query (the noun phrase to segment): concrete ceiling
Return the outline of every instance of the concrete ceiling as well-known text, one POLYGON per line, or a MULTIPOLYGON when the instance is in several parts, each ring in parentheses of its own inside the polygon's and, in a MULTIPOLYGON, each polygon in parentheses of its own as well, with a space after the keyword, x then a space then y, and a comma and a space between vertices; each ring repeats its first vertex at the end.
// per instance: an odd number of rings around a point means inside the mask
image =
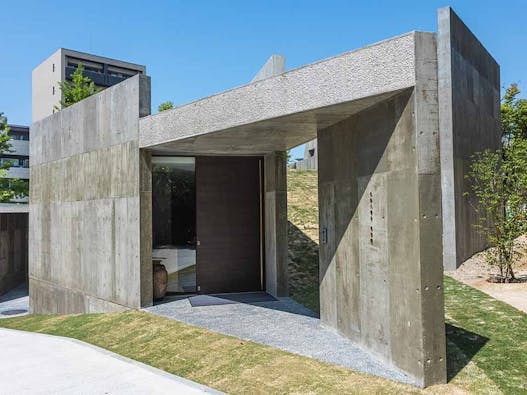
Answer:
POLYGON ((233 154, 244 155, 263 154, 275 151, 284 151, 295 147, 317 137, 317 130, 321 130, 345 119, 371 106, 386 100, 398 94, 404 90, 399 90, 374 96, 300 113, 243 125, 212 133, 194 136, 149 147, 154 154, 171 154, 194 155, 205 154, 212 155, 233 154))

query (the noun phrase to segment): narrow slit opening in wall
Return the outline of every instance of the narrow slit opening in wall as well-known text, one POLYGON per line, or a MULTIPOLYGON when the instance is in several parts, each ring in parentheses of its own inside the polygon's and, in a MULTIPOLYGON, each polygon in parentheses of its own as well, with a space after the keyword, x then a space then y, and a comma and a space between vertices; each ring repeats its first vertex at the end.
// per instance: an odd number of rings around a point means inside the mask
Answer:
POLYGON ((288 151, 287 188, 288 244, 288 253, 290 261, 289 268, 289 291, 291 298, 316 312, 319 310, 319 245, 331 245, 333 234, 328 224, 319 223, 318 180, 318 148, 315 140, 295 147, 288 151))

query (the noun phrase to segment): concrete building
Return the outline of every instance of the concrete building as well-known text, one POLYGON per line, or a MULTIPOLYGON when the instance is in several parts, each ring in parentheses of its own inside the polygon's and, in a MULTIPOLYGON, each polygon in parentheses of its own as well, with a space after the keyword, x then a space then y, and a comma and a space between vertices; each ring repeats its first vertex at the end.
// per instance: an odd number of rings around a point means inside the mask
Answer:
POLYGON ((318 170, 318 161, 317 140, 315 139, 310 141, 305 144, 303 158, 292 163, 290 167, 295 169, 302 170, 318 170))
POLYGON ((283 73, 275 58, 252 83, 150 116, 150 78, 141 74, 32 124, 30 214, 30 307, 33 313, 78 313, 115 311, 152 305, 153 260, 166 263, 172 292, 210 293, 264 290, 274 296, 288 295, 287 240, 286 150, 318 138, 320 233, 320 292, 321 322, 368 349, 424 385, 446 382, 446 363, 443 295, 443 266, 456 265, 456 258, 442 251, 460 251, 459 256, 469 255, 479 249, 469 199, 463 198, 462 178, 474 151, 499 144, 499 66, 450 8, 440 9, 438 33, 415 31, 283 73))
MULTIPOLYGON (((10 131, 9 133, 11 138, 10 142, 11 146, 11 152, 4 152, 0 154, 0 164, 8 161, 13 165, 7 172, 5 178, 10 179, 14 179, 29 180, 29 127, 17 125, 9 125, 10 131)), ((26 198, 15 198, 13 202, 22 203, 27 203, 29 198, 25 197, 26 198)), ((0 204, 0 212, 2 212, 2 204, 0 204)))
POLYGON ((11 162, 12 166, 8 171, 6 178, 29 179, 29 127, 17 125, 9 125, 11 138, 10 142, 12 151, 8 152, 2 153, 0 159, 0 163, 7 161, 11 162))
POLYGON ((54 113, 61 99, 61 93, 58 82, 71 81, 71 76, 79 64, 83 66, 84 70, 83 74, 91 79, 97 87, 106 88, 115 85, 136 74, 146 74, 146 67, 144 66, 118 60, 66 49, 60 48, 32 71, 32 122, 37 121, 54 113))

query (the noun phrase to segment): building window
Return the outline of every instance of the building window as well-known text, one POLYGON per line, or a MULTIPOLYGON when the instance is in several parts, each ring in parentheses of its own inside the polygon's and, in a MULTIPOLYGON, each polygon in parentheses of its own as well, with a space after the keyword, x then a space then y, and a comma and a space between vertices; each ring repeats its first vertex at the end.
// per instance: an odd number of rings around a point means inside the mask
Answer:
POLYGON ((55 86, 53 86, 52 89, 52 94, 55 95, 55 86))
POLYGON ((55 65, 53 62, 52 67, 52 72, 55 72, 55 65))
POLYGON ((11 158, 7 158, 3 157, 5 158, 0 158, 0 165, 4 165, 8 163, 9 163, 11 167, 19 167, 19 160, 17 159, 11 158))
POLYGON ((29 157, 25 157, 21 156, 23 157, 1 157, 0 160, 0 165, 3 165, 9 163, 10 167, 15 168, 29 168, 29 157))
POLYGON ((16 130, 12 130, 14 129, 10 130, 9 135, 12 140, 25 140, 25 141, 29 140, 29 135, 26 131, 26 133, 16 130))

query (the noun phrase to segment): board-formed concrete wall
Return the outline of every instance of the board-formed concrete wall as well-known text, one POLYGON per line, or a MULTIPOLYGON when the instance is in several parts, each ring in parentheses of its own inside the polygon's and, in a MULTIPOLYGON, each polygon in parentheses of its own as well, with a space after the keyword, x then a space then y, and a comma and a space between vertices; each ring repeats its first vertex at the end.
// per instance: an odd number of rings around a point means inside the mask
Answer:
POLYGON ((288 281, 289 277, 288 268, 287 214, 287 170, 286 161, 287 153, 282 151, 269 154, 264 157, 264 207, 263 209, 265 217, 264 221, 265 271, 265 288, 268 293, 276 297, 288 296, 288 281))
POLYGON ((142 168, 148 165, 148 157, 140 153, 138 141, 139 118, 150 113, 150 77, 136 76, 82 101, 32 125, 31 154, 30 214, 29 233, 29 280, 30 308, 33 313, 78 313, 121 310, 127 308, 136 308, 152 303, 151 242, 148 226, 141 227, 141 219, 148 222, 150 206, 148 178, 142 183, 144 176, 150 173, 142 168))
POLYGON ((0 295, 21 284, 27 281, 28 251, 28 213, 0 213, 0 295))
POLYGON ((420 386, 446 382, 445 338, 442 279, 441 203, 435 38, 432 34, 415 33, 416 85, 393 98, 371 107, 331 127, 318 131, 320 228, 320 297, 322 321, 412 376, 420 386))
POLYGON ((470 192, 470 186, 465 177, 469 170, 471 156, 475 153, 487 149, 496 149, 500 143, 500 71, 497 63, 451 8, 447 7, 439 10, 438 17, 438 62, 440 123, 444 234, 443 233, 445 270, 454 270, 467 258, 486 247, 485 237, 472 226, 478 223, 478 217, 474 209, 475 199, 473 195, 463 196, 464 192, 470 192))

